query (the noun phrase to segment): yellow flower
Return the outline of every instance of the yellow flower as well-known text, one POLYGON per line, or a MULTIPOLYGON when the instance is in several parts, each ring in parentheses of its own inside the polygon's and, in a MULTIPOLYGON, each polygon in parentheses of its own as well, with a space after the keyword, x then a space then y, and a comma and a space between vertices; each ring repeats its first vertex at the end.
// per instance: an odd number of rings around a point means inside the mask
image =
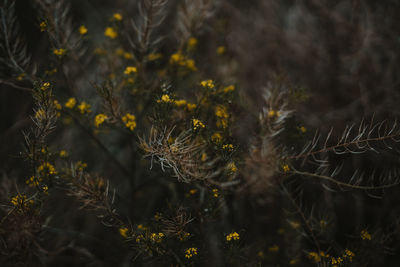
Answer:
POLYGON ((186 107, 187 107, 188 111, 190 111, 194 110, 197 106, 196 104, 188 103, 186 107))
POLYGON ((61 110, 62 108, 61 104, 56 100, 53 101, 54 106, 56 109, 57 110, 61 110))
POLYGON ((271 252, 278 252, 280 250, 279 246, 275 244, 275 245, 272 246, 267 249, 271 252))
POLYGON ((40 89, 43 91, 45 91, 49 89, 50 87, 50 83, 48 82, 44 82, 41 87, 40 89))
POLYGON ((48 194, 48 186, 47 185, 43 185, 42 188, 43 193, 48 194))
POLYGON ((165 94, 163 95, 162 95, 160 100, 156 101, 159 103, 162 102, 166 103, 170 103, 174 101, 168 96, 170 95, 165 94))
POLYGON ((192 119, 193 130, 195 131, 201 128, 205 128, 205 126, 200 120, 196 119, 192 119))
POLYGON ((150 61, 154 61, 162 57, 162 54, 160 53, 150 53, 147 57, 148 60, 150 61))
POLYGON ((138 235, 135 241, 137 242, 135 243, 140 243, 141 241, 145 239, 145 237, 141 234, 139 235, 138 235))
POLYGON ((180 53, 182 52, 178 52, 173 54, 170 56, 170 64, 179 64, 185 60, 185 57, 180 53))
POLYGON ((113 19, 118 20, 116 21, 121 21, 123 17, 122 16, 120 13, 114 13, 113 15, 113 19))
POLYGON ((83 35, 87 34, 88 30, 87 29, 84 25, 81 25, 79 28, 79 32, 82 36, 83 35))
POLYGON ((159 234, 155 233, 151 233, 150 238, 151 241, 157 243, 161 243, 162 241, 163 236, 164 238, 164 234, 161 232, 157 233, 159 234))
POLYGON ((80 161, 79 160, 76 164, 76 169, 81 172, 88 166, 87 163, 80 161))
POLYGON ((215 143, 220 143, 222 141, 222 137, 220 133, 219 132, 215 132, 211 137, 211 140, 215 143))
POLYGON ((195 48, 198 42, 198 40, 196 38, 192 37, 190 39, 189 37, 188 44, 188 48, 191 49, 195 48))
POLYGON ((188 191, 190 192, 189 193, 192 195, 196 194, 198 190, 196 189, 192 189, 188 191))
POLYGON ((321 259, 320 255, 316 252, 309 252, 308 255, 309 258, 314 260, 314 262, 318 263, 319 261, 320 263, 321 259))
POLYGON ((42 175, 46 176, 49 175, 53 175, 57 174, 57 173, 54 166, 50 163, 48 162, 44 162, 43 164, 38 167, 38 172, 42 175))
POLYGON ((185 252, 185 256, 188 260, 189 259, 198 254, 198 249, 193 247, 194 248, 188 248, 185 252))
POLYGON ((201 86, 205 88, 209 88, 211 89, 215 87, 215 85, 213 81, 211 80, 203 80, 205 81, 201 81, 200 84, 201 86))
POLYGON ((239 234, 236 232, 235 232, 228 234, 226 237, 226 241, 231 242, 229 241, 235 240, 239 240, 240 238, 239 234))
POLYGON ((231 86, 228 86, 223 89, 224 93, 228 93, 234 91, 235 90, 235 86, 233 85, 229 85, 231 86))
POLYGON ((135 73, 137 72, 137 68, 133 66, 130 66, 126 67, 126 68, 124 72, 125 75, 130 75, 131 73, 135 73))
POLYGON ((362 230, 361 232, 361 236, 362 240, 371 240, 371 234, 366 230, 362 230))
POLYGON ((202 153, 201 157, 201 161, 203 161, 203 162, 207 160, 207 158, 208 158, 206 153, 202 153))
POLYGON ((181 107, 182 106, 186 106, 187 102, 186 100, 175 100, 174 102, 176 106, 181 107))
POLYGON ((103 114, 99 114, 95 116, 95 126, 98 128, 100 124, 102 124, 108 117, 107 115, 103 114))
POLYGON ((77 102, 75 98, 69 98, 65 104, 65 108, 66 107, 70 109, 73 109, 75 107, 76 103, 77 102))
POLYGON ((11 198, 11 203, 20 211, 24 210, 28 208, 35 202, 32 200, 27 200, 27 198, 25 194, 19 194, 11 198))
POLYGON ((305 133, 307 130, 304 126, 300 126, 296 128, 302 133, 305 133))
POLYGON ((53 50, 53 54, 54 54, 60 57, 66 54, 66 50, 62 48, 58 48, 60 49, 55 49, 53 50))
POLYGON ((227 49, 223 46, 219 46, 218 48, 217 46, 217 53, 220 55, 224 54, 226 50, 227 49))
POLYGON ((105 30, 104 35, 112 39, 115 39, 118 35, 118 34, 114 28, 112 27, 107 27, 105 30))
POLYGON ((219 194, 219 193, 218 189, 214 188, 213 190, 212 188, 213 197, 218 198, 219 194))
POLYGON ((124 125, 132 131, 136 128, 136 120, 135 122, 136 117, 133 115, 129 113, 127 113, 122 117, 122 121, 126 124, 124 125))
POLYGON ((229 115, 225 106, 219 105, 215 108, 215 115, 220 118, 228 118, 229 116, 229 115))
POLYGON ((67 157, 68 155, 68 154, 65 150, 61 150, 59 153, 59 156, 63 158, 67 157))
POLYGON ((46 114, 44 110, 42 109, 38 109, 40 110, 37 110, 35 114, 35 118, 41 121, 45 119, 46 118, 46 114))
POLYGON ((46 31, 47 27, 47 22, 46 21, 42 21, 39 26, 40 26, 40 31, 42 32, 46 31))
POLYGON ((126 59, 132 59, 133 57, 132 53, 126 52, 123 54, 123 57, 126 59))
POLYGON ((286 173, 287 172, 289 172, 290 168, 288 165, 289 164, 285 164, 282 166, 282 170, 286 173))
POLYGON ((124 238, 127 238, 128 237, 128 233, 129 229, 125 227, 121 227, 120 229, 119 227, 119 231, 120 235, 124 238))
POLYGON ((233 144, 224 144, 222 147, 222 149, 229 151, 233 151, 234 147, 233 144))
POLYGON ((39 185, 42 180, 42 178, 33 176, 32 176, 27 180, 26 181, 26 185, 27 183, 30 187, 34 187, 39 185))
POLYGON ((81 114, 87 114, 91 112, 90 107, 91 109, 91 105, 87 103, 84 101, 82 101, 77 107, 79 110, 81 114))
POLYGON ((20 73, 17 77, 16 79, 19 81, 22 81, 23 79, 26 75, 25 73, 20 73))
POLYGON ((237 167, 235 163, 234 162, 230 162, 227 166, 228 170, 230 170, 232 172, 237 172, 237 167))
POLYGON ((197 67, 195 65, 195 61, 192 59, 188 59, 183 63, 185 63, 184 65, 189 69, 193 71, 197 71, 197 67))

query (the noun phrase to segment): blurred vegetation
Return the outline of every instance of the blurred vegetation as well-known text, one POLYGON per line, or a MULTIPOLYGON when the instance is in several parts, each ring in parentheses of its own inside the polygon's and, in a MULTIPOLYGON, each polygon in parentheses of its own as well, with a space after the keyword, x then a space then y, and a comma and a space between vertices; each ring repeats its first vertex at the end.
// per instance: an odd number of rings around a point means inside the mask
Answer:
POLYGON ((399 153, 400 129, 395 121, 400 116, 399 101, 400 1, 327 1, 155 0, 119 1, 5 0, 0 3, 0 138, 0 266, 372 266, 398 266, 400 262, 399 231, 399 153))

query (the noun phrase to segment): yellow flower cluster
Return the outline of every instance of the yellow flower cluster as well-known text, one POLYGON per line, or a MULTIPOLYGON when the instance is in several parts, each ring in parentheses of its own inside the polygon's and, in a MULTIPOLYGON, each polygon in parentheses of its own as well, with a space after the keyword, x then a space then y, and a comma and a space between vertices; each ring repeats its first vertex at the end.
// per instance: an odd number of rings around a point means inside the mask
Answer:
POLYGON ((81 172, 88 166, 87 163, 80 161, 79 160, 76 164, 76 169, 81 172))
POLYGON ((124 72, 125 75, 129 75, 133 73, 136 73, 137 72, 137 68, 133 66, 130 66, 126 67, 126 68, 124 72))
POLYGON ((202 87, 211 89, 215 87, 215 85, 213 81, 211 80, 203 80, 205 81, 201 81, 200 84, 202 87))
POLYGON ((268 112, 268 117, 270 118, 279 117, 281 114, 279 111, 271 110, 268 112))
POLYGON ((217 47, 217 53, 220 55, 224 54, 226 52, 226 48, 224 46, 221 46, 217 47))
POLYGON ((233 144, 224 144, 222 147, 222 149, 226 150, 231 152, 231 150, 232 152, 234 148, 233 144))
POLYGON ((188 43, 188 47, 189 49, 193 49, 197 46, 198 40, 196 38, 192 37, 190 39, 189 37, 188 43))
POLYGON ((104 34, 107 38, 108 37, 112 39, 115 39, 118 35, 117 31, 112 27, 106 27, 104 34))
POLYGON ((23 210, 28 208, 35 202, 32 200, 27 200, 27 198, 25 194, 19 194, 11 198, 11 202, 14 206, 20 210, 23 210))
POLYGON ((191 247, 193 248, 188 248, 185 252, 185 256, 188 260, 189 259, 198 254, 198 250, 199 249, 195 248, 191 247))
POLYGON ((240 238, 239 234, 236 232, 235 232, 228 234, 226 237, 226 241, 231 242, 229 241, 235 240, 239 240, 240 238))
POLYGON ((141 234, 139 235, 138 235, 135 241, 137 242, 135 243, 140 243, 141 241, 145 239, 145 237, 141 234))
POLYGON ((215 188, 213 190, 212 188, 213 197, 218 198, 219 196, 219 190, 215 188))
POLYGON ((194 110, 197 106, 196 104, 188 103, 187 106, 188 111, 190 111, 194 110))
POLYGON ((46 31, 47 27, 47 22, 46 21, 42 21, 39 26, 40 27, 40 31, 42 32, 46 31))
POLYGON ((66 54, 66 50, 62 48, 58 48, 60 49, 55 49, 53 50, 53 54, 54 54, 60 57, 66 54))
POLYGON ((91 111, 91 105, 87 103, 84 101, 82 101, 77 107, 79 110, 81 114, 89 114, 91 111))
POLYGON ((66 107, 70 109, 73 109, 75 106, 77 102, 75 98, 69 98, 65 104, 65 108, 66 107))
POLYGON ((213 142, 218 144, 219 143, 222 141, 222 137, 220 133, 219 132, 215 132, 211 137, 211 139, 213 142))
POLYGON ((49 89, 50 87, 50 83, 48 82, 44 82, 41 87, 40 89, 43 91, 45 91, 49 89))
POLYGON ((120 235, 124 238, 127 238, 128 237, 128 233, 129 229, 126 227, 121 227, 120 229, 119 227, 119 231, 120 235))
POLYGON ((226 87, 223 89, 224 94, 225 93, 233 92, 235 90, 235 86, 233 85, 231 85, 226 87))
POLYGON ((225 106, 220 105, 215 108, 215 114, 218 118, 217 123, 216 121, 216 126, 220 128, 226 128, 228 125, 228 119, 229 115, 225 106))
POLYGON ((201 128, 205 128, 205 126, 200 120, 196 119, 192 119, 193 130, 195 131, 201 128))
POLYGON ((300 126, 296 128, 302 133, 306 133, 307 129, 303 126, 300 126))
POLYGON ((286 172, 284 173, 289 172, 290 168, 288 165, 289 164, 286 164, 282 165, 282 167, 283 172, 286 172))
POLYGON ((42 178, 33 176, 32 176, 27 180, 26 181, 26 185, 27 183, 30 187, 34 187, 39 185, 42 180, 42 178))
POLYGON ((317 263, 321 261, 321 256, 316 252, 313 251, 308 253, 308 257, 313 260, 313 261, 317 263))
POLYGON ((362 230, 361 233, 361 235, 360 235, 363 241, 364 240, 371 240, 371 234, 366 230, 362 230))
POLYGON ((67 157, 68 155, 68 154, 65 150, 61 150, 59 153, 59 156, 63 158, 67 157))
POLYGON ((235 162, 229 162, 227 166, 228 170, 234 173, 234 172, 238 172, 236 171, 238 170, 236 165, 235 162))
MULTIPOLYGON (((61 110, 62 108, 61 104, 56 100, 54 100, 53 103, 56 110, 61 110)), ((56 113, 57 117, 60 117, 61 113, 59 112, 56 113)))
POLYGON ((113 19, 118 20, 116 21, 121 21, 123 17, 122 16, 120 13, 114 13, 113 15, 113 19))
POLYGON ((169 61, 171 65, 176 65, 184 67, 193 71, 197 71, 197 68, 193 59, 189 59, 184 56, 181 52, 177 52, 177 53, 172 54, 169 61))
POLYGON ((83 35, 87 34, 88 30, 87 29, 84 25, 81 25, 79 28, 79 32, 82 36, 83 35))
POLYGON ((151 241, 157 243, 161 243, 164 236, 165 235, 161 232, 157 233, 151 233, 150 238, 151 241))
POLYGON ((44 162, 43 164, 38 167, 38 172, 42 175, 46 176, 49 175, 53 175, 57 174, 57 173, 54 166, 50 163, 48 162, 44 162))
POLYGON ((124 125, 132 131, 136 128, 136 124, 137 125, 135 120, 136 118, 135 116, 129 113, 127 113, 122 117, 122 121, 126 124, 124 125))
POLYGON ((353 258, 356 255, 353 252, 348 249, 346 249, 342 256, 336 257, 332 257, 331 260, 332 267, 337 267, 343 263, 344 261, 349 260, 347 261, 352 262, 353 258))
POLYGON ((100 126, 98 125, 101 125, 108 117, 107 115, 100 113, 101 114, 97 114, 95 117, 94 123, 97 128, 100 126))
POLYGON ((35 113, 35 118, 41 121, 42 120, 44 120, 46 118, 46 114, 44 110, 42 109, 38 109, 35 113))
POLYGON ((162 54, 160 53, 151 53, 147 55, 147 60, 150 61, 154 61, 161 58, 162 56, 162 54))

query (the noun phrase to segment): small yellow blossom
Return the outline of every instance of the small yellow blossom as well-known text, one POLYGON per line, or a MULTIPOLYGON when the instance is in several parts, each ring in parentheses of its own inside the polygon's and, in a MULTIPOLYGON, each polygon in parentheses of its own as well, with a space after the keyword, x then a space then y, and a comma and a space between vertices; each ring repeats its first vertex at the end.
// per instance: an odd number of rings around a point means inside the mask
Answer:
POLYGON ((42 190, 44 194, 48 194, 48 186, 47 185, 43 185, 42 188, 42 190))
POLYGON ((112 27, 107 27, 105 30, 104 35, 112 39, 115 39, 118 35, 117 31, 112 27))
POLYGON ((98 128, 100 124, 102 124, 108 117, 107 115, 103 114, 97 114, 95 117, 95 126, 98 128))
POLYGON ((195 48, 198 42, 198 40, 196 38, 192 37, 190 39, 189 37, 188 44, 188 48, 191 49, 195 48))
POLYGON ((236 173, 238 169, 237 168, 236 164, 234 162, 230 162, 227 166, 228 170, 234 173, 235 171, 236 173))
POLYGON ((161 99, 157 101, 158 103, 162 102, 166 103, 170 103, 174 101, 170 98, 170 96, 166 94, 165 94, 161 96, 161 99))
POLYGON ((135 122, 136 117, 133 115, 129 113, 127 113, 122 117, 122 121, 126 124, 124 125, 132 131, 136 128, 136 120, 135 122))
POLYGON ((226 150, 231 152, 231 150, 232 152, 234 148, 233 144, 224 144, 222 147, 222 149, 226 150))
POLYGON ((235 240, 239 240, 240 238, 239 234, 236 232, 235 232, 228 234, 226 237, 226 241, 231 242, 229 241, 235 240))
POLYGON ((188 191, 190 192, 189 193, 192 195, 196 194, 198 190, 196 189, 192 189, 188 191))
POLYGON ((228 118, 229 116, 229 115, 225 106, 221 105, 218 105, 215 109, 215 114, 217 117, 224 118, 228 118))
POLYGON ((219 190, 215 188, 213 190, 212 188, 213 197, 218 198, 219 196, 219 190))
POLYGON ((123 18, 121 14, 119 13, 114 13, 113 15, 113 19, 118 20, 116 21, 121 21, 123 18))
POLYGON ((82 36, 83 35, 87 34, 88 30, 87 29, 84 25, 81 25, 79 28, 79 32, 82 36))
POLYGON ((50 163, 48 162, 44 162, 43 164, 38 167, 38 172, 42 175, 46 176, 47 175, 53 175, 57 174, 57 173, 54 166, 50 163))
POLYGON ((178 52, 173 54, 170 56, 170 64, 177 64, 182 65, 182 63, 185 59, 185 57, 180 53, 182 52, 178 52))
POLYGON ((26 185, 27 183, 30 187, 34 187, 39 185, 42 180, 42 178, 33 176, 32 176, 27 180, 26 181, 26 185))
POLYGON ((20 73, 17 77, 16 79, 19 81, 22 81, 23 79, 26 75, 25 73, 20 73))
POLYGON ((203 80, 205 81, 201 81, 200 84, 202 87, 211 89, 215 87, 215 85, 213 81, 211 80, 203 80))
POLYGON ((188 248, 185 252, 185 256, 188 260, 189 259, 198 254, 198 249, 196 248, 188 248))
POLYGON ((187 59, 185 62, 185 66, 189 69, 193 71, 197 71, 197 67, 195 65, 195 61, 192 59, 187 59))
POLYGON ((197 105, 192 103, 188 103, 186 106, 188 110, 189 111, 193 111, 197 106, 197 105))
POLYGON ((162 241, 163 236, 164 238, 164 234, 161 232, 157 233, 159 234, 155 233, 151 233, 150 238, 151 241, 157 243, 161 243, 162 241))
POLYGON ((290 226, 294 229, 298 229, 301 225, 301 224, 295 221, 289 221, 290 226))
POLYGON ((289 172, 290 168, 288 165, 289 164, 284 164, 282 167, 283 172, 286 172, 284 173, 289 172))
POLYGON ((224 93, 228 93, 234 91, 235 90, 235 86, 234 85, 230 85, 230 86, 225 87, 223 90, 224 93))
POLYGON ((69 98, 65 104, 65 108, 66 107, 70 109, 73 109, 75 106, 77 102, 75 98, 69 98))
POLYGON ((137 242, 135 243, 140 243, 141 241, 145 239, 145 237, 141 234, 139 235, 138 235, 135 241, 137 242))
POLYGON ((205 153, 202 153, 201 157, 201 161, 203 161, 203 162, 207 160, 208 156, 207 158, 207 153, 203 152, 205 153))
POLYGON ((59 156, 63 158, 67 157, 68 155, 67 151, 63 150, 62 149, 59 153, 59 156))
POLYGON ((309 252, 308 255, 309 258, 313 260, 313 261, 317 263, 321 261, 321 259, 320 255, 316 252, 309 252))
POLYGON ((280 249, 278 245, 275 244, 267 249, 271 252, 278 252, 280 249))
POLYGON ((127 238, 128 237, 128 233, 129 229, 126 227, 121 227, 120 229, 119 227, 119 231, 120 235, 124 238, 127 238))
POLYGON ((50 87, 50 83, 48 82, 44 82, 41 87, 40 89, 43 91, 45 91, 49 89, 50 87))
POLYGON ((128 52, 124 52, 123 57, 126 59, 133 59, 133 54, 128 52))
POLYGON ((307 129, 303 126, 300 126, 296 128, 302 133, 306 133, 307 129))
POLYGON ((125 75, 130 75, 131 73, 135 73, 137 72, 137 68, 133 66, 130 66, 126 67, 126 68, 124 72, 125 75))
POLYGON ((187 102, 186 100, 175 100, 174 102, 176 106, 180 107, 185 106, 186 106, 187 102))
POLYGON ((146 228, 143 224, 139 224, 138 226, 137 224, 137 229, 142 230, 140 231, 144 231, 147 230, 147 226, 146 228))
POLYGON ((147 57, 148 61, 154 61, 161 58, 162 56, 162 54, 160 53, 150 53, 147 57))
POLYGON ((76 169, 81 172, 88 166, 87 163, 80 161, 79 160, 76 164, 76 169))
POLYGON ((223 46, 219 46, 218 48, 217 46, 217 53, 220 55, 224 54, 226 50, 227 49, 223 46))
POLYGON ((222 136, 219 132, 215 132, 211 137, 211 139, 213 142, 218 144, 219 143, 222 141, 222 136))
POLYGON ((39 26, 40 27, 40 31, 42 32, 46 31, 47 27, 47 22, 46 21, 42 21, 39 26))
POLYGON ((25 194, 19 194, 11 198, 11 203, 20 211, 21 211, 25 210, 31 206, 34 202, 33 200, 28 200, 25 194))
POLYGON ((205 126, 200 120, 196 119, 192 119, 193 130, 195 131, 201 128, 205 128, 205 126))
POLYGON ((60 49, 55 49, 53 50, 53 54, 54 54, 60 57, 66 54, 66 50, 62 48, 58 48, 60 49))
POLYGON ((41 121, 45 119, 46 118, 46 114, 44 110, 42 109, 38 109, 35 113, 35 118, 41 121))
POLYGON ((61 110, 62 108, 61 104, 56 100, 53 101, 54 106, 56 109, 57 110, 61 110))
POLYGON ((91 105, 87 103, 84 101, 82 101, 77 107, 79 110, 81 114, 87 114, 91 112, 91 105))
POLYGON ((361 236, 362 240, 371 240, 371 234, 366 230, 362 230, 361 232, 361 236))

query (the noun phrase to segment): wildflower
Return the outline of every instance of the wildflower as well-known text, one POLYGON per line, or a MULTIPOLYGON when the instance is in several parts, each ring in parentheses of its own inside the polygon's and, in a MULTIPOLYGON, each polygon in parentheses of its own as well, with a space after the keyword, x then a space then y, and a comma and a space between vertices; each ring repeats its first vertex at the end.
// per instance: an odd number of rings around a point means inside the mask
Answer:
POLYGON ((190 192, 189 193, 192 195, 196 194, 198 190, 196 189, 192 189, 188 191, 190 192))
POLYGON ((55 49, 53 50, 53 54, 57 55, 57 56, 61 57, 66 54, 66 50, 62 48, 58 48, 60 49, 55 49))
POLYGON ((138 235, 135 241, 137 242, 135 243, 140 243, 141 241, 145 239, 145 237, 141 234, 139 235, 138 235))
POLYGON ((49 89, 50 87, 50 83, 48 82, 44 82, 46 83, 43 83, 40 89, 43 91, 45 91, 49 89))
POLYGON ((187 103, 187 101, 185 100, 175 100, 174 102, 176 106, 181 107, 181 106, 185 106, 187 103))
POLYGON ((45 21, 42 21, 39 25, 41 33, 42 32, 46 31, 47 27, 47 22, 45 21))
POLYGON ((222 147, 222 149, 226 150, 231 152, 231 150, 232 152, 234 148, 233 144, 224 144, 222 147))
POLYGON ((137 72, 137 68, 133 66, 130 66, 126 67, 126 68, 124 72, 125 75, 130 75, 131 73, 135 73, 137 72))
POLYGON ((114 13, 113 15, 113 19, 118 20, 116 21, 121 21, 123 17, 122 16, 120 13, 114 13))
POLYGON ((213 142, 218 144, 219 143, 222 141, 222 137, 220 133, 219 132, 215 132, 211 137, 211 139, 213 142))
POLYGON ((237 172, 237 168, 234 162, 231 162, 227 165, 228 171, 229 169, 232 173, 237 172))
POLYGON ((88 166, 87 163, 80 161, 79 160, 76 164, 76 169, 81 172, 88 166))
POLYGON ((226 241, 231 242, 229 241, 235 240, 239 240, 240 238, 239 234, 236 232, 235 232, 228 234, 226 237, 226 241))
POLYGON ((26 75, 25 73, 20 73, 17 77, 16 79, 19 81, 22 81, 23 79, 26 75))
POLYGON ((143 231, 147 229, 148 228, 143 225, 144 224, 139 224, 137 227, 138 229, 143 231))
POLYGON ((185 58, 181 53, 182 52, 178 52, 173 54, 170 56, 170 64, 177 64, 182 65, 182 62, 184 62, 185 58))
POLYGON ((225 106, 219 105, 215 108, 215 114, 217 117, 224 118, 228 118, 229 115, 227 111, 225 106))
POLYGON ((203 80, 205 81, 201 81, 200 84, 202 87, 211 89, 215 87, 215 85, 213 81, 211 80, 203 80))
POLYGON ((154 61, 161 58, 162 56, 162 54, 160 53, 150 53, 147 57, 148 60, 150 61, 154 61))
POLYGON ((304 126, 300 126, 296 128, 302 133, 305 133, 307 130, 304 126))
POLYGON ((79 110, 81 114, 87 114, 91 112, 90 107, 91 109, 91 105, 87 103, 84 101, 82 101, 77 107, 79 110))
POLYGON ((123 55, 124 58, 127 59, 132 59, 133 58, 133 54, 128 52, 125 52, 123 55))
POLYGON ((57 110, 61 110, 62 108, 61 104, 56 100, 53 101, 54 106, 56 109, 57 110))
POLYGON ((234 85, 230 85, 230 86, 225 87, 223 90, 224 93, 228 93, 234 91, 235 90, 235 86, 234 85))
POLYGON ((196 46, 198 42, 198 40, 196 38, 192 37, 190 39, 189 37, 188 44, 188 48, 190 49, 194 49, 196 46))
POLYGON ((38 171, 41 175, 45 175, 45 176, 49 175, 53 175, 57 174, 57 173, 54 166, 50 163, 48 162, 44 162, 43 164, 38 167, 38 171))
POLYGON ((271 252, 278 252, 280 249, 278 245, 275 244, 267 249, 271 252))
POLYGON ((95 126, 98 128, 100 124, 102 124, 108 117, 107 115, 103 114, 99 113, 101 114, 97 114, 95 117, 95 126))
POLYGON ((187 59, 185 62, 185 66, 189 69, 193 71, 197 71, 197 67, 195 65, 195 61, 192 59, 187 59))
POLYGON ((345 249, 345 253, 344 253, 343 257, 346 258, 351 262, 352 262, 353 258, 355 255, 353 252, 348 249, 345 249))
POLYGON ((52 68, 54 69, 47 70, 46 69, 45 74, 50 76, 55 74, 56 72, 57 74, 57 68, 52 68))
POLYGON ((129 113, 127 113, 122 117, 122 121, 126 124, 124 125, 132 131, 136 128, 136 120, 135 122, 136 117, 133 115, 129 113))
POLYGON ((66 107, 70 109, 73 109, 75 107, 76 103, 77 102, 75 98, 69 98, 65 104, 65 108, 66 107))
POLYGON ((226 50, 227 49, 223 46, 219 46, 218 48, 217 46, 217 53, 220 55, 224 54, 226 50))
POLYGON ((44 194, 48 194, 48 186, 47 185, 43 185, 42 187, 42 191, 44 194))
POLYGON ((309 258, 313 260, 317 263, 321 261, 321 259, 320 255, 316 252, 309 252, 308 255, 309 258))
POLYGON ((282 167, 283 172, 286 172, 284 173, 289 172, 290 168, 288 165, 289 164, 284 164, 282 167))
POLYGON ((201 161, 203 161, 203 162, 207 160, 207 158, 208 158, 206 153, 202 153, 201 157, 201 161))
POLYGON ((128 234, 128 228, 124 227, 120 227, 122 228, 119 228, 119 232, 120 234, 123 238, 127 238, 128 236, 127 232, 128 234))
POLYGON ((205 126, 200 120, 196 119, 192 119, 193 130, 195 131, 201 128, 205 128, 205 126))
POLYGON ((194 110, 197 106, 196 104, 188 103, 186 106, 188 110, 189 111, 190 111, 194 110))
POLYGON ((157 233, 159 234, 155 233, 151 233, 150 238, 151 241, 157 243, 161 243, 162 241, 163 236, 164 238, 164 234, 161 232, 157 233))
POLYGON ((81 25, 79 28, 79 32, 82 36, 83 35, 87 34, 88 30, 87 29, 84 25, 81 25))
POLYGON ((216 189, 212 189, 213 197, 218 198, 219 194, 219 193, 218 189, 214 188, 216 189))
POLYGON ((371 234, 366 230, 362 230, 361 232, 361 236, 362 240, 371 240, 371 234))
POLYGON ((112 39, 115 39, 118 35, 118 34, 114 28, 112 27, 107 27, 105 30, 104 35, 112 39))
POLYGON ((198 249, 193 247, 192 248, 188 248, 185 252, 185 256, 188 260, 189 259, 198 254, 198 249))
POLYGON ((160 100, 156 101, 159 103, 161 102, 168 103, 174 102, 170 99, 169 95, 165 94, 163 95, 162 95, 160 100))
POLYGON ((301 226, 300 223, 293 221, 289 221, 290 226, 294 229, 297 229, 301 226))
POLYGON ((46 114, 44 110, 42 109, 38 109, 35 113, 35 118, 41 121, 45 119, 46 118, 46 114))
POLYGON ((32 200, 27 200, 27 198, 25 194, 19 194, 11 198, 11 202, 19 211, 25 210, 35 202, 32 200))
POLYGON ((68 155, 68 154, 65 150, 61 150, 59 153, 59 156, 63 158, 67 157, 68 155))
POLYGON ((32 176, 27 180, 26 181, 26 185, 27 183, 30 187, 34 187, 39 185, 42 180, 42 178, 33 176, 32 176))

